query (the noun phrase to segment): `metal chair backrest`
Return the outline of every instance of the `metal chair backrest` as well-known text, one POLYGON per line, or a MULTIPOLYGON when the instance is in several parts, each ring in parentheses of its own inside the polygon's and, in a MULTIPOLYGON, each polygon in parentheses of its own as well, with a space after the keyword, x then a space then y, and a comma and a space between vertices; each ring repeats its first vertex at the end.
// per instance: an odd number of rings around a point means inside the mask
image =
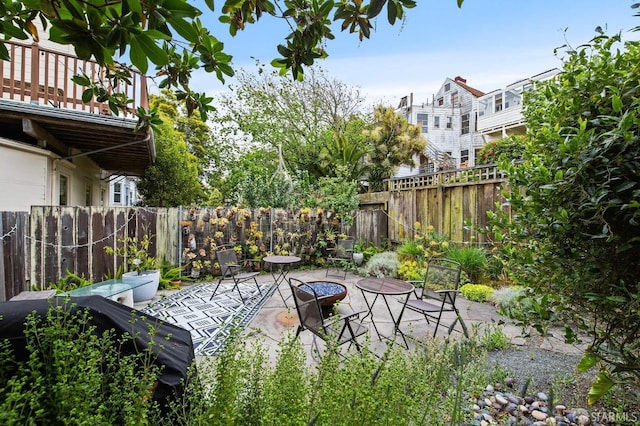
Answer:
POLYGON ((232 249, 224 249, 216 252, 216 256, 220 267, 221 273, 223 277, 230 277, 236 274, 240 269, 235 251, 232 249))
MULTIPOLYGON (((427 289, 431 288, 451 290, 457 290, 459 285, 461 273, 461 266, 458 262, 444 258, 435 258, 428 261, 425 277, 423 291, 423 297, 425 294, 427 289)), ((453 296, 453 301, 455 301, 455 293, 453 296)))
POLYGON ((302 281, 291 278, 289 284, 293 295, 297 313, 301 326, 324 338, 324 320, 320 304, 316 293, 313 288, 302 281))
POLYGON ((354 239, 342 239, 337 241, 336 246, 336 253, 335 257, 345 259, 351 260, 355 242, 354 239))

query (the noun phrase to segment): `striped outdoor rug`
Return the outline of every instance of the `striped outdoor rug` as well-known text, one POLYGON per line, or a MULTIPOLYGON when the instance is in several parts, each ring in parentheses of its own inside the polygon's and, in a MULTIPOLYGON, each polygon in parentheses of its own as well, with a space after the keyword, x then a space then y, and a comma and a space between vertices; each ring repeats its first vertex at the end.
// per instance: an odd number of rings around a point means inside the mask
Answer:
POLYGON ((232 290, 234 284, 225 282, 220 285, 213 300, 209 300, 216 286, 213 282, 197 284, 173 294, 140 310, 145 313, 164 320, 190 331, 193 341, 195 354, 209 356, 214 355, 224 347, 225 340, 228 336, 232 325, 244 327, 252 320, 276 289, 274 283, 260 284, 262 296, 258 291, 254 283, 240 283, 239 287, 245 302, 243 303, 236 290, 232 290))

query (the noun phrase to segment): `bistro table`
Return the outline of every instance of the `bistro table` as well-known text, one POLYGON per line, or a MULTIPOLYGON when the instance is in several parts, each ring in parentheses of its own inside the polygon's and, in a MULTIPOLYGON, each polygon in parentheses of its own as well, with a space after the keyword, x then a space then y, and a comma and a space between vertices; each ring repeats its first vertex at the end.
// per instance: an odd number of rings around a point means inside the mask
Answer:
POLYGON ((292 265, 301 261, 301 258, 296 256, 289 256, 278 255, 274 256, 267 256, 263 258, 263 261, 272 265, 271 272, 276 284, 276 288, 286 307, 288 307, 286 300, 279 288, 281 283, 286 281, 286 277, 292 265))
POLYGON ((356 283, 356 287, 362 291, 363 297, 368 308, 368 313, 361 319, 364 319, 371 315, 371 322, 379 338, 385 338, 395 342, 395 340, 383 335, 379 332, 374 319, 373 308, 379 297, 384 301, 388 312, 394 325, 394 335, 399 333, 404 341, 404 345, 408 348, 407 342, 403 332, 400 330, 399 326, 405 307, 406 302, 414 290, 414 286, 408 282, 397 279, 389 278, 378 278, 373 277, 361 279, 356 283), (388 302, 388 297, 403 296, 404 298, 400 312, 396 319, 388 302), (370 302, 365 293, 373 294, 374 296, 370 302))

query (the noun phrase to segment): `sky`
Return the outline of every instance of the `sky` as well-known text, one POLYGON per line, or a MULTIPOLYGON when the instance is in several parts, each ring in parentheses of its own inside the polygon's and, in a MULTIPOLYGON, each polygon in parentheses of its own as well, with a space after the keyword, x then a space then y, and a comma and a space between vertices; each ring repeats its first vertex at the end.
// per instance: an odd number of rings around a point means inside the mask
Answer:
MULTIPOLYGON (((576 47, 589 41, 595 34, 595 27, 600 26, 610 35, 622 31, 624 40, 640 39, 640 34, 628 30, 640 25, 640 18, 634 16, 637 10, 630 7, 636 0, 466 0, 460 9, 456 0, 417 0, 417 7, 406 10, 406 21, 391 26, 387 21, 385 11, 376 19, 370 39, 360 42, 356 34, 334 30, 335 39, 327 42, 329 57, 317 63, 329 76, 360 90, 370 104, 398 105, 400 98, 413 93, 414 104, 430 102, 446 78, 463 77, 471 87, 487 93, 553 68, 562 68, 562 63, 553 50, 566 44, 576 47)), ((198 6, 206 13, 202 20, 216 37, 225 43, 225 51, 233 56, 233 67, 253 71, 256 58, 267 64, 278 56, 276 48, 290 30, 281 20, 268 16, 233 37, 229 36, 227 28, 216 22, 215 16, 201 2, 198 6)), ((215 75, 197 72, 192 82, 194 89, 214 96, 229 89, 217 81, 215 75)))

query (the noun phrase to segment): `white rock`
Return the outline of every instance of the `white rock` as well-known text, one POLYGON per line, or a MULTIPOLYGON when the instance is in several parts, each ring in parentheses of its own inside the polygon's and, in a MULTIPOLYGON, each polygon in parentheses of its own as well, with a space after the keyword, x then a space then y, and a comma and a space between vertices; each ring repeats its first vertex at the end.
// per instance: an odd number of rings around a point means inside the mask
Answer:
POLYGON ((584 425, 584 426, 592 424, 591 423, 589 416, 584 415, 580 415, 577 419, 577 423, 580 425, 584 425))
POLYGON ((544 421, 547 419, 548 415, 540 411, 536 410, 535 410, 531 412, 531 416, 535 419, 539 421, 544 421))

